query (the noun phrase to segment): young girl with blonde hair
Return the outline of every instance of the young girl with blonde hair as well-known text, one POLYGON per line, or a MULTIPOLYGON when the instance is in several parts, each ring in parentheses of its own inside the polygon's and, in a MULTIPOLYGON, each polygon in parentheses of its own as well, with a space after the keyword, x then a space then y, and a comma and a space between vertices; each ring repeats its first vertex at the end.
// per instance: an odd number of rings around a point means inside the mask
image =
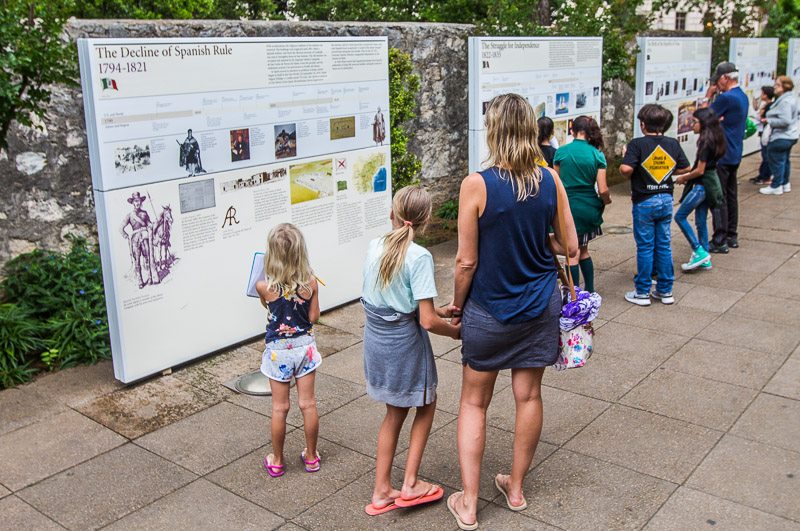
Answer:
POLYGON ((366 316, 364 335, 364 368, 369 396, 386 404, 386 414, 378 434, 376 479, 371 501, 365 508, 367 514, 374 516, 402 507, 409 507, 440 500, 444 493, 442 487, 419 480, 418 473, 423 453, 432 425, 436 401, 437 373, 428 332, 458 339, 460 329, 441 318, 453 316, 452 308, 434 308, 433 299, 437 294, 434 279, 434 264, 430 252, 413 242, 414 235, 425 228, 431 216, 431 200, 429 194, 420 186, 404 187, 396 193, 390 217, 393 229, 389 234, 371 241, 364 267, 362 301, 366 316), (416 408, 402 489, 394 489, 391 483, 391 470, 400 432, 411 407, 416 408))
POLYGON ((320 458, 317 448, 319 421, 314 389, 315 371, 322 362, 311 328, 319 316, 318 286, 309 263, 305 240, 300 230, 292 224, 284 223, 276 226, 269 233, 265 258, 265 279, 257 282, 256 289, 267 313, 266 347, 262 357, 261 372, 269 378, 272 397, 271 435, 273 452, 266 456, 263 463, 270 476, 279 477, 285 474, 284 446, 287 414, 290 408, 290 380, 295 377, 299 407, 303 415, 306 446, 300 456, 308 473, 320 470, 320 458))

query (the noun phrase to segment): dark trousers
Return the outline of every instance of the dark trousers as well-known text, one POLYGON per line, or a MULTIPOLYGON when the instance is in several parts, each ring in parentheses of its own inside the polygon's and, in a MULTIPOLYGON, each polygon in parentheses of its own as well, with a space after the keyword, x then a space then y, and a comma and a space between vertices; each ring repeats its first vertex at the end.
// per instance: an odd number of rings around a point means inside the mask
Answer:
POLYGON ((723 202, 712 210, 713 228, 713 244, 720 246, 726 243, 728 239, 737 239, 738 235, 738 185, 737 176, 739 164, 732 165, 726 164, 717 164, 717 174, 719 178, 723 194, 723 202))

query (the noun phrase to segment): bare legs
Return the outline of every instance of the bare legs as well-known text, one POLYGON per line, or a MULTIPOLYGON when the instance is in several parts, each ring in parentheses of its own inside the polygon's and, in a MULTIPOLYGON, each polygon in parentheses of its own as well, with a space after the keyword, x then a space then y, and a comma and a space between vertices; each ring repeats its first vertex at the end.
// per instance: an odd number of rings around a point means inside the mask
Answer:
MULTIPOLYGON (((462 389, 458 422, 458 449, 464 494, 454 500, 455 509, 465 523, 470 524, 476 522, 477 504, 481 463, 485 447, 486 427, 486 411, 491 401, 498 372, 476 371, 465 365, 463 369, 462 389)), ((521 505, 524 500, 522 492, 522 482, 531 463, 541 434, 542 423, 541 380, 545 368, 512 369, 512 386, 516 407, 515 428, 511 476, 499 475, 497 481, 507 490, 512 505, 521 505)))
MULTIPOLYGON (((272 410, 271 427, 273 454, 273 465, 284 465, 284 446, 286 431, 286 420, 290 407, 290 384, 286 382, 280 382, 270 379, 269 383, 272 393, 272 410)), ((314 384, 315 380, 315 372, 311 372, 300 378, 296 379, 299 407, 303 415, 306 444, 306 455, 312 458, 316 455, 319 424, 319 418, 316 404, 314 384)))
POLYGON ((386 404, 386 415, 380 428, 378 438, 375 485, 372 497, 372 503, 374 507, 382 507, 392 502, 401 495, 405 498, 413 498, 424 494, 432 487, 429 483, 418 480, 418 473, 426 444, 432 426, 435 409, 435 400, 432 404, 417 408, 411 430, 410 442, 403 485, 400 491, 393 488, 391 482, 391 470, 401 429, 408 414, 410 408, 400 408, 386 404))

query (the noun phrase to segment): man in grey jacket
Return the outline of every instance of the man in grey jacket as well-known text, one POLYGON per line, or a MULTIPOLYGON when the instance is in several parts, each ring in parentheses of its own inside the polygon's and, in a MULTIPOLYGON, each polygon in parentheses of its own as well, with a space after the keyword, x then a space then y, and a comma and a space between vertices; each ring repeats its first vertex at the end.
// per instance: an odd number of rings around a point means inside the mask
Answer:
POLYGON ((791 191, 791 186, 789 182, 790 172, 790 155, 792 148, 797 142, 800 132, 798 128, 798 112, 796 99, 793 93, 794 84, 791 78, 787 76, 778 76, 774 86, 776 98, 761 122, 769 125, 770 135, 766 150, 767 159, 773 178, 771 185, 760 189, 760 193, 768 195, 780 195, 791 191))

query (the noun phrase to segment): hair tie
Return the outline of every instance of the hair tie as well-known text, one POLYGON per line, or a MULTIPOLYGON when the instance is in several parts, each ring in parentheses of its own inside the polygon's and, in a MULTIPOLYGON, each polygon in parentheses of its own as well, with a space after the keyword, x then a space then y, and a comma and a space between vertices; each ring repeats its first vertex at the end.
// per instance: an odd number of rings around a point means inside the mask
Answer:
POLYGON ((402 223, 406 226, 412 227, 413 225, 411 221, 406 220, 402 223))

